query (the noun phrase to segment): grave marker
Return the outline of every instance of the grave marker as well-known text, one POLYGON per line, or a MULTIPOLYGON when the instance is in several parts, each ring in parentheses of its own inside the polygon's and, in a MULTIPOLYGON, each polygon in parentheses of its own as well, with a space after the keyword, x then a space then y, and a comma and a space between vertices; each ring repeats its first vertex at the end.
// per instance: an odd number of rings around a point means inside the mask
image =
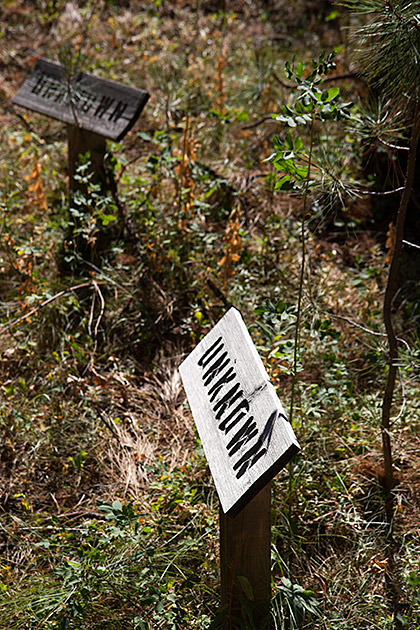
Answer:
MULTIPOLYGON (((80 155, 90 154, 90 164, 89 179, 92 184, 98 184, 104 189, 108 187, 105 165, 106 139, 120 141, 134 124, 149 99, 149 94, 143 90, 126 86, 111 80, 96 77, 79 71, 73 78, 68 76, 64 67, 57 63, 40 58, 31 73, 13 98, 11 102, 60 121, 67 123, 69 189, 70 205, 77 191, 86 194, 86 186, 78 181, 76 176, 80 155)), ((92 251, 83 253, 83 246, 80 252, 82 256, 92 258, 92 251)), ((69 234, 70 241, 73 236, 69 234)))
POLYGON ((149 99, 149 94, 143 90, 126 86, 111 80, 96 77, 86 73, 80 72, 70 79, 66 76, 66 70, 60 64, 39 58, 34 69, 13 98, 11 102, 66 123, 77 128, 85 130, 115 141, 120 141, 134 124, 149 99))
POLYGON ((246 578, 253 592, 252 606, 256 617, 261 620, 267 611, 270 597, 270 532, 271 522, 270 481, 291 459, 299 450, 298 443, 273 386, 270 381, 240 313, 232 307, 196 347, 180 366, 180 373, 215 484, 221 505, 220 526, 222 600, 228 607, 230 616, 237 606, 235 599, 243 595, 243 583, 239 577, 246 578))

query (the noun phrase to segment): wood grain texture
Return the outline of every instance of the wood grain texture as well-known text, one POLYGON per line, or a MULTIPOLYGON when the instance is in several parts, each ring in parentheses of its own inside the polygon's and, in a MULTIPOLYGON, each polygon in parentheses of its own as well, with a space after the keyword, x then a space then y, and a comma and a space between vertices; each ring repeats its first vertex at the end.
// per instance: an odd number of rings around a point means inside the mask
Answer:
POLYGON ((220 511, 220 556, 221 578, 221 594, 222 604, 226 609, 227 613, 225 626, 227 630, 245 627, 246 609, 250 611, 256 628, 261 630, 270 628, 270 617, 269 612, 271 592, 271 483, 264 487, 235 518, 231 518, 220 511))
POLYGON ((67 132, 68 134, 68 150, 69 184, 70 197, 72 197, 77 190, 86 195, 87 193, 87 187, 76 180, 75 177, 80 160, 79 156, 90 152, 89 180, 91 183, 105 186, 106 177, 104 161, 106 150, 106 139, 100 135, 68 124, 67 132))
POLYGON ((72 125, 116 141, 120 141, 136 121, 149 98, 149 94, 143 90, 126 86, 111 80, 95 77, 86 73, 81 73, 69 80, 62 65, 43 59, 39 59, 34 69, 12 100, 13 103, 72 125))
POLYGON ((280 402, 239 312, 232 307, 206 336, 180 366, 181 377, 217 490, 223 511, 234 517, 290 460, 300 448, 280 402))

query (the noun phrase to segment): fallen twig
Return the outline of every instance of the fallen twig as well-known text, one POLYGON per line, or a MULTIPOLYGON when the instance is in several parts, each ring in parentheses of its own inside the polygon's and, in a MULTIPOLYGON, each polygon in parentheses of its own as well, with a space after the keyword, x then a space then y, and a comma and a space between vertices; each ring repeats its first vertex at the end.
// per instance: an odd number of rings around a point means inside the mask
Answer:
POLYGON ((84 288, 91 287, 97 287, 98 282, 94 281, 92 282, 84 283, 70 287, 69 289, 63 290, 45 300, 40 304, 18 318, 0 327, 0 335, 6 332, 20 323, 36 314, 43 308, 49 304, 62 297, 70 294, 74 291, 84 288))

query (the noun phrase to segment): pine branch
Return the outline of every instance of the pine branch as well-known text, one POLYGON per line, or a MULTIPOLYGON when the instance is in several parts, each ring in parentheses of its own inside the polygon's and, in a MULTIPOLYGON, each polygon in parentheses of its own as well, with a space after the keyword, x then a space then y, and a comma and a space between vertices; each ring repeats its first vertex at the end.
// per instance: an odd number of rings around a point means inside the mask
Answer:
POLYGON ((362 70, 373 85, 381 89, 382 93, 396 100, 406 102, 412 100, 412 95, 418 93, 420 86, 420 14, 418 2, 407 2, 403 0, 345 0, 345 6, 359 14, 365 14, 371 16, 367 23, 354 31, 353 38, 356 44, 358 60, 362 70))
POLYGON ((385 0, 384 4, 387 10, 392 12, 392 14, 396 17, 400 24, 405 26, 407 25, 412 26, 420 31, 420 25, 419 18, 415 19, 415 18, 404 19, 403 15, 394 7, 395 3, 389 0, 385 0))

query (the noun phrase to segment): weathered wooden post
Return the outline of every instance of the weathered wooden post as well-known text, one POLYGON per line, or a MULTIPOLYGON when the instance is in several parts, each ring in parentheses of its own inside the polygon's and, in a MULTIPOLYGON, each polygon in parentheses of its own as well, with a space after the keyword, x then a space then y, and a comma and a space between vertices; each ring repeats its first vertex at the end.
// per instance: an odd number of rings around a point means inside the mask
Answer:
POLYGON ((243 614, 241 603, 248 599, 248 605, 251 609, 253 618, 259 630, 269 627, 269 609, 271 590, 271 483, 269 483, 234 517, 229 517, 220 508, 220 560, 221 582, 221 600, 227 611, 227 625, 234 627, 232 620, 237 619, 241 621, 243 614))
POLYGON ((180 365, 180 373, 220 500, 220 550, 222 603, 226 609, 226 628, 238 628, 249 612, 259 630, 270 626, 269 615, 271 574, 270 567, 271 525, 271 480, 299 450, 299 445, 239 312, 232 307, 180 365))
POLYGON ((71 201, 77 191, 85 192, 75 178, 80 162, 80 156, 90 154, 89 160, 90 164, 89 169, 90 177, 90 181, 95 184, 100 184, 103 189, 105 189, 107 180, 104 161, 106 152, 106 139, 102 136, 96 133, 71 125, 67 125, 68 155, 69 187, 69 196, 71 201))
POLYGON ((126 86, 111 80, 96 77, 79 71, 74 77, 68 77, 65 68, 60 64, 43 59, 39 59, 34 69, 12 100, 13 103, 69 124, 68 138, 69 144, 69 169, 70 191, 75 186, 74 177, 79 155, 89 150, 95 179, 104 181, 105 177, 103 161, 106 149, 105 138, 119 142, 134 124, 147 102, 149 95, 146 91, 126 86))
POLYGON ((106 174, 104 160, 106 152, 106 139, 117 141, 121 140, 137 120, 149 97, 146 91, 126 86, 111 80, 100 78, 81 72, 72 77, 67 75, 65 68, 59 64, 39 58, 34 69, 13 98, 11 102, 68 124, 68 166, 70 203, 77 191, 86 192, 75 177, 79 164, 79 156, 90 152, 90 181, 95 184, 100 184, 102 188, 106 188, 106 174))

